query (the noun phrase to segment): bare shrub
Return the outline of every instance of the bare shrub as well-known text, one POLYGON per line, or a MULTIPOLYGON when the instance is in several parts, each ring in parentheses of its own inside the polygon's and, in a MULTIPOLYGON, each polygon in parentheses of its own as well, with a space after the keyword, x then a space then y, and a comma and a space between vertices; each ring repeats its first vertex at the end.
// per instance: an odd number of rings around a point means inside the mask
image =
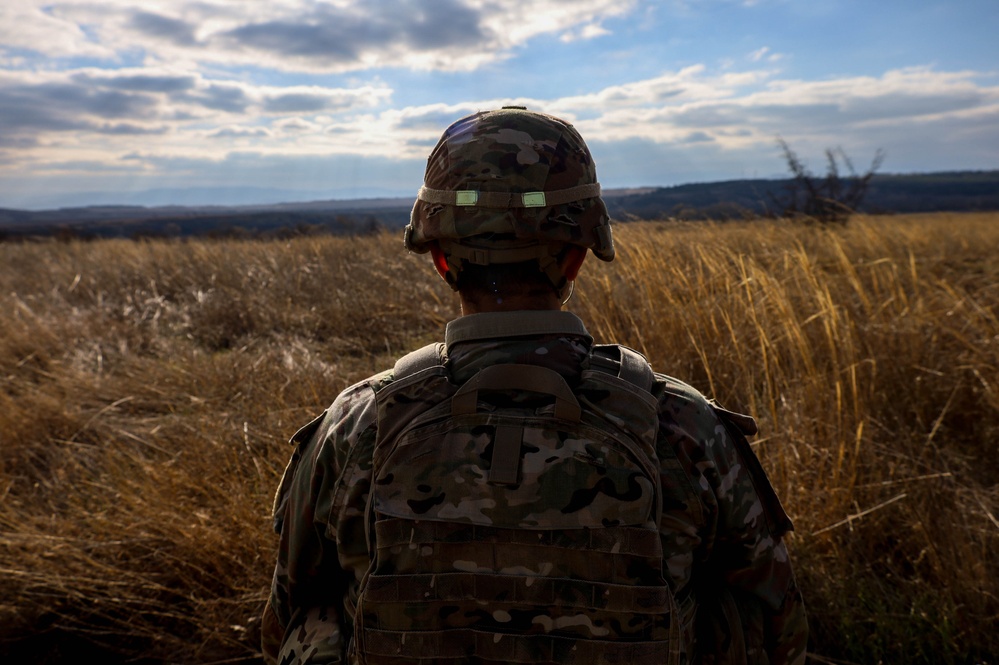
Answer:
POLYGON ((850 159, 841 148, 826 148, 825 153, 827 165, 825 177, 819 178, 810 172, 782 138, 777 138, 792 179, 786 189, 786 196, 783 200, 772 198, 785 217, 823 224, 846 224, 852 214, 856 212, 865 196, 871 180, 884 160, 884 152, 878 149, 868 170, 862 174, 857 173, 850 159), (849 172, 848 176, 841 174, 844 167, 849 172))

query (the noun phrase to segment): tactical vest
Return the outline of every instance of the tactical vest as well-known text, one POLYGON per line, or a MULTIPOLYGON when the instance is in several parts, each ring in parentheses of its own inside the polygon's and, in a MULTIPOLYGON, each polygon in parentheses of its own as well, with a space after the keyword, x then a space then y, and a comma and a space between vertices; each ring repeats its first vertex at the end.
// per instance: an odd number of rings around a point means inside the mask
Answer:
POLYGON ((619 346, 596 346, 577 384, 571 387, 559 373, 536 365, 504 364, 487 367, 460 386, 453 383, 438 357, 441 345, 431 345, 398 361, 394 381, 377 392, 378 429, 367 510, 371 564, 360 585, 351 651, 357 662, 372 664, 501 663, 625 663, 632 665, 675 663, 679 659, 677 605, 664 578, 659 523, 663 506, 656 452, 657 402, 650 392, 653 374, 643 356, 619 346))

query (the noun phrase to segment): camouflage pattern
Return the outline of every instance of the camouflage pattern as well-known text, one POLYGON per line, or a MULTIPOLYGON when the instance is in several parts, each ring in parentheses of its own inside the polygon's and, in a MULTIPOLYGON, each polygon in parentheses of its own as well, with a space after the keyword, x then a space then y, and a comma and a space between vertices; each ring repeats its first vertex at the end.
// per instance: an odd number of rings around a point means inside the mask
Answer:
MULTIPOLYGON (((548 396, 538 395, 526 377, 539 374, 568 387, 554 370, 514 364, 516 388, 471 396, 486 400, 473 412, 454 415, 452 397, 461 394, 443 366, 400 380, 377 394, 379 425, 371 493, 376 559, 361 589, 355 632, 357 650, 369 664, 470 657, 504 662, 675 663, 668 650, 677 645, 672 594, 662 577, 662 552, 658 534, 658 469, 653 454, 657 404, 650 394, 605 373, 583 372, 574 396, 586 407, 579 418, 555 416, 548 396), (503 429, 513 432, 515 468, 510 481, 495 483, 491 476, 504 452, 503 429), (623 395, 633 402, 625 419, 616 416, 623 395)), ((489 386, 490 365, 468 385, 489 386)))
MULTIPOLYGON (((263 649, 267 663, 357 663, 358 637, 377 663, 381 654, 395 654, 414 633, 394 629, 426 625, 428 612, 450 602, 453 630, 467 630, 468 640, 443 640, 422 634, 417 649, 440 656, 438 662, 466 662, 464 649, 474 642, 485 662, 594 662, 600 650, 580 652, 562 635, 591 638, 614 624, 597 606, 573 610, 582 590, 573 584, 548 584, 549 576, 569 574, 585 565, 585 552, 557 561, 532 558, 523 542, 498 543, 507 532, 490 523, 499 513, 495 508, 421 498, 421 479, 402 477, 385 483, 378 522, 365 516, 375 477, 376 440, 387 435, 378 431, 379 391, 391 391, 393 375, 387 371, 346 389, 323 415, 295 436, 296 449, 275 501, 275 526, 281 538, 272 591, 263 623, 263 649), (560 607, 561 618, 546 625, 541 613, 527 614, 484 602, 455 599, 489 595, 489 585, 468 590, 469 581, 525 567, 538 573, 532 586, 523 583, 523 595, 538 607, 560 607), (435 523, 397 516, 410 501, 425 511, 461 510, 464 520, 428 534, 435 523), (367 591, 379 599, 376 620, 391 628, 366 625, 364 605, 358 612, 358 593, 374 561, 367 591), (509 652, 502 630, 535 627, 530 648, 509 652), (424 552, 420 540, 433 541, 440 551, 424 552), (364 634, 354 635, 355 621, 364 634)), ((641 602, 671 607, 668 619, 648 621, 633 637, 633 651, 619 658, 643 662, 664 630, 669 633, 669 652, 653 652, 657 662, 702 663, 804 663, 807 632, 804 610, 782 539, 790 524, 739 427, 747 422, 718 409, 690 386, 658 374, 651 394, 658 425, 654 441, 661 506, 655 526, 659 541, 651 546, 636 536, 627 555, 617 546, 618 557, 631 557, 632 566, 593 572, 607 581, 633 573, 629 583, 607 589, 607 604, 630 603, 615 594, 622 588, 639 595, 667 589, 669 598, 650 596, 641 602), (663 586, 657 586, 649 553, 660 552, 663 586)), ((450 323, 446 337, 447 369, 455 376, 467 376, 490 364, 513 361, 546 366, 566 376, 593 379, 584 359, 592 341, 576 328, 524 337, 466 334, 478 325, 474 314, 450 323)), ((616 393, 609 403, 602 394, 596 405, 627 422, 648 406, 632 395, 616 393)), ((622 533, 649 533, 639 524, 618 524, 611 528, 587 529, 595 545, 623 542, 622 533)), ((644 487, 631 493, 638 507, 652 494, 644 487)), ((405 385, 396 392, 399 404, 382 403, 381 408, 403 408, 405 385)), ((388 468, 376 471, 384 482, 388 468)), ((527 498, 535 506, 545 498, 527 498)), ((621 522, 642 521, 630 515, 621 522)))
MULTIPOLYGON (((428 158, 424 186, 433 190, 519 193, 540 191, 551 192, 597 183, 595 166, 585 142, 571 125, 556 117, 519 108, 506 108, 473 114, 449 126, 428 158)), ((406 245, 411 251, 427 252, 430 242, 443 239, 459 240, 477 237, 477 242, 525 241, 536 244, 577 245, 590 248, 598 258, 609 262, 615 256, 606 206, 599 195, 563 204, 532 208, 496 208, 480 206, 455 206, 416 200, 406 234, 406 245)))

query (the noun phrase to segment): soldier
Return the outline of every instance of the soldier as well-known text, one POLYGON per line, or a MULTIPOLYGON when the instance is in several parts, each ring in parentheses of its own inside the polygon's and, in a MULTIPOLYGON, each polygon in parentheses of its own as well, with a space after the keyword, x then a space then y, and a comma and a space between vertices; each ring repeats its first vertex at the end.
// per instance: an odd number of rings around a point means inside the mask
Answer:
POLYGON ((326 411, 292 437, 296 448, 275 499, 274 517, 280 543, 271 594, 263 619, 263 652, 267 663, 703 663, 804 663, 807 632, 804 610, 782 537, 792 527, 744 435, 756 433, 753 418, 727 412, 684 383, 651 370, 642 356, 622 346, 595 345, 579 317, 561 310, 588 250, 605 262, 615 257, 611 231, 589 150, 573 126, 557 118, 514 106, 464 117, 447 129, 431 155, 405 238, 409 250, 430 253, 437 271, 458 293, 463 315, 447 326, 444 342, 407 355, 392 368, 346 389, 326 411))

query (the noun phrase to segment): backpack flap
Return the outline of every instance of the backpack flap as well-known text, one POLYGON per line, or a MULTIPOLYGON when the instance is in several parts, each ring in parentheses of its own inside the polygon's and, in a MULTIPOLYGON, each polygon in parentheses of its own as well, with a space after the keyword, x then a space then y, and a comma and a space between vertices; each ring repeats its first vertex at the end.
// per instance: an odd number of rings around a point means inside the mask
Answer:
MULTIPOLYGON (((386 404, 379 414, 406 416, 378 426, 391 434, 376 447, 372 498, 375 515, 425 520, 458 522, 517 529, 573 529, 602 528, 612 525, 653 526, 658 516, 658 469, 646 453, 647 442, 636 442, 628 429, 581 411, 579 402, 560 374, 539 366, 501 365, 483 369, 450 396, 438 378, 427 375, 403 395, 379 394, 386 404), (426 398, 422 413, 415 416, 410 406, 426 398), (429 404, 439 397, 451 398, 433 407, 429 404)), ((601 382, 597 387, 602 394, 613 387, 601 382)), ((587 403, 599 401, 598 394, 587 394, 587 403)))
MULTIPOLYGON (((547 395, 554 398, 554 414, 557 419, 578 422, 581 415, 581 409, 577 400, 562 376, 553 371, 537 366, 517 364, 504 364, 485 368, 472 377, 452 398, 452 417, 476 413, 479 392, 522 390, 547 395)), ((488 480, 489 484, 510 485, 518 484, 524 428, 514 425, 497 425, 488 480)))
POLYGON ((452 414, 457 416, 476 412, 478 391, 526 391, 550 395, 555 398, 555 418, 578 422, 581 414, 579 403, 562 376, 552 370, 539 366, 519 364, 502 364, 485 368, 472 377, 452 398, 452 414))

